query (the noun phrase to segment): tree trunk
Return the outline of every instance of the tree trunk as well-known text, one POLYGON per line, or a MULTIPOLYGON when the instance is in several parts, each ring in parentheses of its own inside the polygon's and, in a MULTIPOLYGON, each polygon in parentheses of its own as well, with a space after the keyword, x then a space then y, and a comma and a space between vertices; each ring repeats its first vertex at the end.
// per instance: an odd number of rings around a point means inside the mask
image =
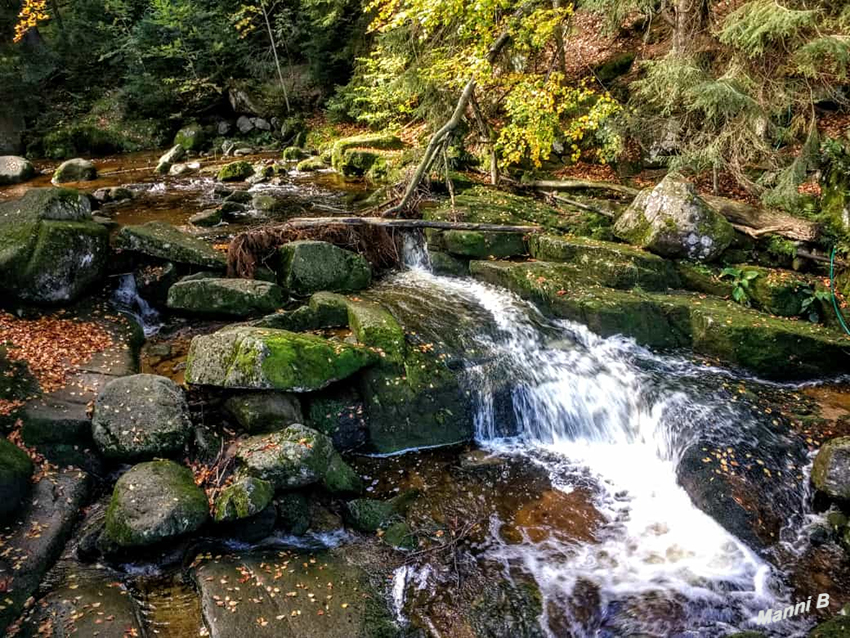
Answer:
POLYGON ((286 88, 279 59, 277 52, 276 45, 273 32, 266 7, 265 2, 261 0, 261 6, 273 54, 281 88, 284 94, 285 103, 288 115, 291 111, 287 90, 286 88))
POLYGON ((708 16, 706 0, 674 0, 674 24, 673 53, 679 55, 685 54, 695 41, 697 34, 703 30, 708 16))

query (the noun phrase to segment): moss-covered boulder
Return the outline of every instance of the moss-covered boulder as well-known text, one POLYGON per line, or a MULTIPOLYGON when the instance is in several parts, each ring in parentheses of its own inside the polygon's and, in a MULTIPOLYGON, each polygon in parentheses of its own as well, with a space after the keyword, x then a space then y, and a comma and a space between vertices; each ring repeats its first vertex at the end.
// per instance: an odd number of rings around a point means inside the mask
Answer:
POLYGON ((278 430, 286 426, 304 421, 299 398, 294 395, 282 392, 250 392, 237 394, 227 399, 224 404, 225 410, 231 415, 241 428, 251 433, 260 433, 278 430))
POLYGON ((281 158, 286 161, 298 161, 303 159, 308 155, 305 151, 297 146, 289 146, 282 151, 281 158))
POLYGON ((635 199, 631 206, 620 217, 614 225, 614 233, 621 239, 665 257, 694 259, 710 261, 718 257, 731 243, 734 237, 734 229, 724 217, 713 210, 698 194, 692 184, 675 175, 669 175, 654 188, 643 190, 635 199))
POLYGON ((224 270, 226 266, 225 256, 212 248, 212 246, 197 238, 182 232, 170 224, 163 222, 153 221, 140 225, 126 226, 121 229, 116 237, 116 245, 120 248, 132 251, 174 263, 192 265, 213 270, 224 270))
POLYGON ((181 388, 168 378, 149 374, 137 374, 116 379, 105 385, 97 396, 92 417, 92 434, 99 451, 108 458, 123 460, 141 460, 172 455, 180 452, 191 436, 192 426, 186 400, 181 388))
POLYGON ((0 437, 0 519, 7 521, 18 508, 25 497, 29 493, 31 485, 31 479, 34 469, 33 463, 25 452, 5 438, 0 437))
POLYGON ((114 488, 107 512, 104 531, 106 540, 122 548, 130 548, 147 546, 192 532, 200 528, 209 518, 207 497, 202 489, 195 485, 193 474, 189 469, 171 461, 159 460, 136 465, 119 478, 114 488))
POLYGON ((189 223, 198 227, 210 227, 215 226, 222 222, 223 218, 223 213, 221 208, 210 208, 194 214, 189 218, 189 223))
POLYGON ((197 153, 204 149, 207 141, 206 135, 202 126, 196 123, 182 127, 176 134, 174 140, 174 145, 179 145, 188 151, 197 153))
POLYGON ((327 166, 320 156, 313 156, 302 160, 296 165, 296 170, 302 172, 312 172, 326 169, 327 166))
POLYGON ((58 184, 78 182, 95 180, 97 177, 97 170, 93 163, 80 157, 63 162, 55 171, 51 183, 58 184))
POLYGON ((332 439, 335 448, 342 451, 361 447, 367 442, 368 424, 366 418, 365 406, 362 399, 352 387, 330 388, 325 391, 309 395, 308 422, 310 426, 328 436, 332 439))
POLYGON ((832 498, 842 500, 850 500, 850 437, 845 436, 829 440, 819 450, 814 462, 811 476, 814 487, 832 498))
POLYGON ((217 174, 218 180, 223 182, 240 181, 244 181, 255 173, 253 165, 247 161, 241 160, 234 162, 228 163, 219 170, 217 174))
POLYGON ((460 277, 469 275, 469 261, 439 250, 433 250, 429 248, 428 252, 431 269, 434 274, 446 276, 456 276, 460 277))
POLYGON ((679 287, 680 281, 673 263, 661 257, 628 245, 595 240, 587 238, 549 235, 532 235, 529 239, 530 254, 537 260, 547 262, 560 262, 574 264, 585 274, 578 274, 578 279, 615 288, 631 288, 638 287, 645 290, 662 290, 679 287))
POLYGON ((89 199, 74 190, 50 188, 30 189, 21 199, 0 203, 0 290, 14 299, 37 303, 63 303, 75 300, 102 278, 105 270, 108 253, 108 232, 105 227, 92 221, 89 199))
POLYGON ((160 174, 168 174, 173 164, 180 161, 186 155, 186 150, 181 144, 175 144, 172 148, 160 157, 155 170, 160 174))
POLYGON ((263 318, 251 325, 260 327, 280 329, 298 332, 338 327, 344 327, 348 325, 348 300, 343 296, 335 293, 319 292, 311 296, 308 304, 299 307, 292 311, 284 312, 280 311, 263 318))
POLYGON ((362 487, 360 478, 342 459, 333 447, 331 439, 315 430, 299 424, 294 424, 282 430, 262 435, 250 437, 241 442, 237 451, 237 459, 249 475, 268 481, 277 489, 292 489, 320 482, 332 492, 358 492, 362 487))
POLYGON ((375 362, 379 358, 377 354, 366 348, 307 334, 299 334, 283 330, 248 327, 234 327, 209 335, 194 337, 190 347, 185 376, 187 383, 239 389, 271 389, 300 392, 313 391, 350 376, 362 368, 375 362))
POLYGON ((358 342, 372 348, 389 361, 400 362, 404 359, 406 351, 405 334, 401 326, 392 315, 384 307, 377 303, 364 301, 353 301, 348 303, 348 318, 349 326, 358 342))
POLYGON ((20 183, 32 178, 35 174, 34 166, 25 158, 17 156, 10 156, 0 156, 0 186, 20 183))
POLYGON ((788 317, 800 316, 803 312, 803 305, 808 297, 812 297, 817 283, 804 275, 792 271, 745 266, 741 266, 742 270, 754 270, 759 275, 750 282, 749 293, 753 307, 773 315, 788 317))
POLYGON ((500 258, 505 258, 523 255, 527 253, 527 246, 523 235, 519 233, 505 232, 492 232, 452 230, 443 232, 441 242, 446 252, 451 254, 470 258, 485 259, 489 257, 500 258))
POLYGON ((243 279, 209 278, 200 280, 180 281, 169 289, 167 305, 172 310, 192 314, 219 316, 242 317, 254 316, 271 312, 283 306, 285 301, 284 292, 278 285, 263 281, 243 279))
POLYGON ((346 519, 349 524, 356 529, 363 532, 374 532, 390 524, 398 515, 392 501, 382 501, 365 498, 350 501, 346 507, 346 519))
POLYGON ((344 174, 358 175, 364 175, 380 154, 375 151, 392 151, 404 148, 404 143, 394 135, 378 133, 348 137, 340 139, 335 142, 332 151, 332 164, 334 168, 344 174), (347 174, 346 170, 355 171, 347 174), (358 153, 351 153, 358 150, 358 153))
POLYGON ((319 291, 348 292, 360 290, 369 286, 372 276, 370 264, 360 255, 326 242, 305 240, 287 243, 279 249, 278 281, 287 290, 297 295, 305 296, 319 291))
POLYGON ((270 482, 250 476, 240 476, 236 481, 222 491, 216 498, 214 506, 214 521, 219 522, 226 522, 249 518, 258 514, 270 504, 274 495, 274 487, 270 482))

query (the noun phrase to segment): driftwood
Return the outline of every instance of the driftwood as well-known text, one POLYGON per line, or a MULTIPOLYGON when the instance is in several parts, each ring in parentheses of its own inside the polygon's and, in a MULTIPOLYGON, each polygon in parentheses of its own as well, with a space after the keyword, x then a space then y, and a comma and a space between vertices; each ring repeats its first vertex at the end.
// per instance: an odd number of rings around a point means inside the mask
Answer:
POLYGON ((607 191, 625 197, 632 199, 641 191, 630 187, 614 183, 588 180, 568 179, 563 180, 539 180, 530 182, 523 185, 538 190, 563 191, 586 191, 590 190, 603 191, 607 191))
POLYGON ((482 223, 442 221, 437 220, 393 219, 370 217, 312 217, 310 218, 294 218, 287 221, 286 225, 296 229, 302 229, 334 225, 351 226, 368 226, 389 229, 422 229, 429 228, 443 230, 455 230, 493 232, 531 233, 543 230, 539 226, 527 225, 506 225, 482 223))
POLYGON ((795 241, 811 242, 818 238, 819 232, 818 225, 814 222, 794 217, 790 215, 776 211, 757 208, 744 203, 717 196, 702 195, 706 202, 717 212, 724 216, 739 231, 756 238, 768 234, 775 234, 795 241))
POLYGON ((616 216, 613 211, 599 207, 592 206, 582 202, 551 193, 552 198, 557 202, 563 203, 570 206, 598 214, 606 217, 613 218, 616 216))

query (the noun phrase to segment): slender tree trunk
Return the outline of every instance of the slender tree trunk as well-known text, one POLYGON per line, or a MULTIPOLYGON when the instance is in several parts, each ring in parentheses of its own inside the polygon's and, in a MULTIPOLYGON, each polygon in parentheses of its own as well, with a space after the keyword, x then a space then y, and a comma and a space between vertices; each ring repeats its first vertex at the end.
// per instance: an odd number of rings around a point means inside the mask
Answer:
POLYGON ((499 174, 498 161, 495 142, 492 130, 484 117, 482 110, 474 94, 473 94, 470 101, 473 113, 477 123, 481 135, 488 145, 490 160, 490 168, 491 184, 495 186, 499 181, 499 174))
POLYGON ((685 53, 693 44, 698 33, 704 29, 708 14, 708 6, 706 0, 674 0, 674 14, 673 23, 674 29, 673 52, 680 55, 685 53))
MULTIPOLYGON (((566 64, 564 38, 564 31, 562 23, 560 21, 555 27, 554 32, 554 36, 556 47, 556 52, 558 60, 559 69, 562 75, 566 76, 566 64)), ((557 11, 561 6, 561 0, 553 0, 552 4, 554 9, 557 11)))
POLYGON ((279 59, 273 32, 266 7, 265 2, 261 1, 261 6, 270 41, 271 47, 273 54, 281 88, 284 94, 284 97, 288 115, 291 111, 291 109, 288 94, 285 84, 279 59))

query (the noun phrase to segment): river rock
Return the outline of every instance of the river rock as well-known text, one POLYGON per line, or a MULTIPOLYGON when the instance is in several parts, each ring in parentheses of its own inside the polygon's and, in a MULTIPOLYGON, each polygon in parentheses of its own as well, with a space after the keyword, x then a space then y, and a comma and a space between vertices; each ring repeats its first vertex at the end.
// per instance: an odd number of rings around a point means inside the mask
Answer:
POLYGON ((327 169, 327 166, 319 156, 314 156, 301 160, 296 166, 296 170, 300 172, 312 172, 327 169))
POLYGON ((365 348, 308 334, 299 334, 282 330, 247 327, 234 327, 209 335, 194 337, 190 346, 185 377, 189 384, 208 385, 237 389, 273 389, 298 392, 313 391, 350 376, 362 368, 376 361, 378 355, 365 348))
POLYGON ((177 163, 172 165, 167 173, 172 176, 182 176, 196 173, 200 170, 201 166, 200 162, 189 162, 185 163, 177 163))
POLYGON ((103 277, 108 253, 108 229, 92 221, 90 201, 75 190, 48 188, 30 189, 21 199, 0 203, 0 289, 13 298, 36 303, 65 303, 76 299, 103 277))
POLYGON ((232 555, 213 560, 201 559, 194 571, 194 579, 200 592, 202 613, 211 638, 231 638, 235 636, 249 636, 255 638, 386 638, 404 635, 401 629, 395 626, 386 605, 384 594, 373 589, 365 570, 353 564, 344 548, 307 554, 288 553, 284 559, 278 552, 232 555), (235 591, 233 583, 248 574, 248 580, 235 591), (221 605, 221 600, 235 603, 221 605))
POLYGON ((350 501, 346 507, 346 519, 352 527, 366 533, 373 532, 388 525, 397 515, 396 509, 391 502, 372 499, 363 498, 350 501))
POLYGON ((23 450, 4 438, 0 438, 0 516, 4 521, 16 511, 22 501, 29 493, 31 485, 30 481, 34 468, 33 464, 28 455, 23 450))
POLYGON ((247 117, 243 115, 238 118, 236 124, 237 128, 243 135, 251 132, 254 128, 254 124, 251 118, 247 117))
POLYGON ((731 243, 734 237, 734 230, 729 222, 721 215, 712 210, 698 194, 692 184, 677 176, 669 175, 654 188, 643 190, 614 225, 614 232, 621 239, 665 257, 710 261, 718 257, 731 243))
POLYGON ((146 546, 197 530, 206 522, 209 516, 207 498, 203 490, 195 485, 192 473, 189 469, 171 461, 161 460, 138 464, 121 476, 116 483, 106 515, 105 540, 123 548, 146 546))
POLYGON ((303 422, 303 415, 298 397, 292 394, 280 392, 250 392, 235 395, 227 399, 224 404, 224 408, 236 421, 241 428, 251 433, 262 433, 277 430, 289 425, 303 422))
POLYGON ((452 230, 442 232, 442 244, 448 253, 464 257, 483 259, 491 257, 498 258, 505 258, 523 255, 528 252, 525 240, 521 233, 491 232, 452 230))
POLYGON ((134 196, 133 191, 128 188, 120 186, 115 187, 106 187, 98 189, 92 193, 92 197, 101 204, 105 204, 132 199, 134 196))
POLYGON ((55 171, 51 182, 57 185, 64 183, 90 181, 97 178, 97 171, 93 163, 80 157, 63 162, 55 171))
POLYGON ((181 144, 175 144, 170 150, 160 157, 156 168, 156 172, 162 174, 168 173, 172 165, 180 160, 185 156, 186 150, 181 144))
POLYGON ((182 232, 173 226, 163 222, 153 221, 140 225, 126 226, 121 229, 116 237, 116 243, 121 249, 129 250, 167 261, 197 266, 214 270, 225 270, 226 260, 223 255, 201 240, 182 232))
POLYGON ((335 448, 343 451, 361 447, 367 442, 368 432, 368 427, 365 404, 354 388, 337 388, 331 387, 323 392, 310 394, 309 405, 309 425, 332 439, 335 448))
POLYGON ((200 280, 180 281, 169 289, 167 305, 170 309, 191 314, 244 317, 272 312, 284 305, 285 297, 283 290, 275 284, 263 281, 231 278, 209 278, 200 280))
POLYGON ((0 599, 0 634, 7 635, 6 630, 12 622, 18 618, 32 596, 35 595, 45 576, 62 552, 88 499, 91 489, 91 481, 83 471, 70 470, 50 471, 32 487, 31 497, 25 501, 14 521, 3 517, 0 528, 3 540, 3 550, 0 554, 0 574, 7 585, 0 599))
POLYGON ((846 436, 832 439, 823 444, 815 458, 811 475, 814 486, 820 491, 835 499, 850 500, 850 437, 846 436))
POLYGON ((236 161, 224 165, 218 172, 217 177, 221 182, 239 181, 243 181, 254 174, 254 167, 249 161, 236 161))
POLYGON ((186 151, 195 152, 200 152, 204 147, 206 143, 206 136, 203 127, 196 123, 192 123, 180 129, 175 136, 173 144, 182 146, 186 151))
POLYGON ((306 426, 295 424, 280 431, 248 438, 240 443, 237 453, 237 458, 248 474, 270 482, 278 489, 292 489, 320 482, 332 492, 356 492, 362 489, 361 479, 342 459, 334 449, 330 438, 306 426))
POLYGON ((265 131, 271 130, 271 125, 266 119, 259 117, 251 118, 251 122, 255 128, 260 130, 265 131))
POLYGON ((168 378, 150 374, 137 374, 113 380, 100 391, 95 404, 92 419, 92 432, 95 443, 102 454, 108 458, 124 460, 138 460, 172 455, 180 451, 190 438, 193 429, 185 397, 182 390, 168 378))
POLYGON ((222 222, 223 218, 223 213, 221 208, 210 208, 194 214, 189 219, 189 223, 195 226, 202 227, 210 227, 215 226, 222 222))
POLYGON ((360 290, 369 286, 372 274, 370 265, 361 255, 338 247, 327 242, 304 240, 287 243, 279 249, 280 265, 277 273, 279 282, 288 290, 298 295, 306 296, 318 291, 349 292, 360 290))
POLYGON ((300 332, 348 326, 348 300, 343 296, 335 293, 319 292, 312 295, 308 304, 299 307, 294 310, 285 312, 279 311, 273 314, 268 315, 255 323, 257 327, 273 328, 300 332))
POLYGON ((270 482, 250 476, 244 476, 238 478, 234 483, 227 487, 217 496, 214 507, 214 520, 218 523, 249 518, 262 512, 271 502, 274 495, 274 486, 270 482))
POLYGON ((22 157, 8 155, 10 156, 0 156, 0 186, 20 183, 29 179, 35 175, 35 170, 31 162, 22 157))

